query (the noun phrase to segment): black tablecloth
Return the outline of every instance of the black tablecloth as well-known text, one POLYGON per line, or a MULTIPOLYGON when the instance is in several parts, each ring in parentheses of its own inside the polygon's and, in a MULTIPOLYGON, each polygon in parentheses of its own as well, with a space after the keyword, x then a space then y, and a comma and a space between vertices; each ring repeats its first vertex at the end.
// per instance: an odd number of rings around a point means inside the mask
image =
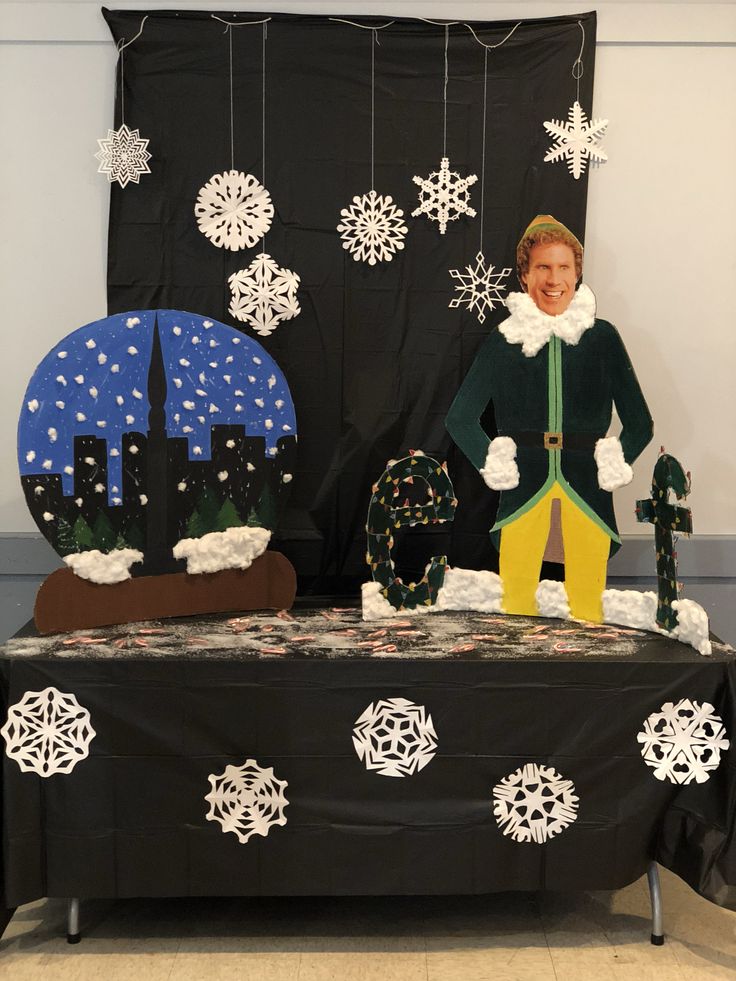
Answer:
POLYGON ((17 637, 0 651, 3 716, 31 693, 55 689, 87 711, 94 736, 69 771, 46 776, 22 770, 13 755, 3 754, 3 900, 9 908, 43 896, 128 897, 132 896, 479 893, 506 890, 618 888, 641 876, 652 857, 677 873, 708 899, 736 909, 736 849, 734 845, 734 750, 723 745, 735 732, 734 659, 719 648, 711 659, 661 636, 552 621, 464 614, 430 614, 394 623, 362 624, 357 612, 325 610, 300 613, 293 620, 270 615, 139 625, 62 638, 17 637), (239 769, 240 803, 252 801, 241 780, 249 760, 271 792, 266 834, 252 833, 245 842, 211 815, 213 793, 229 767, 239 769), (645 761, 640 733, 661 733, 664 707, 683 702, 685 714, 706 713, 705 737, 680 736, 685 756, 694 751, 706 768, 679 763, 664 774, 645 761), (374 718, 374 748, 381 757, 380 710, 407 711, 404 776, 389 776, 356 745, 361 718, 374 718), (563 818, 543 840, 522 840, 526 806, 563 818), (549 800, 528 804, 537 779, 551 787, 549 800), (520 803, 521 824, 502 820, 497 809, 520 803))

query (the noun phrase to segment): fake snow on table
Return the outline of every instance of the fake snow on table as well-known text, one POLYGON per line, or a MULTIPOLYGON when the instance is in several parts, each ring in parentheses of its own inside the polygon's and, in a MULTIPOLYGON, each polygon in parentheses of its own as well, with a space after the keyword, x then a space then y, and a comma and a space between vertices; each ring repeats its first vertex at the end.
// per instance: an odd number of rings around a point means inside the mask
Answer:
POLYGON ((493 311, 496 304, 506 305, 501 292, 507 288, 502 281, 511 273, 511 268, 505 268, 497 272, 492 264, 487 265, 483 252, 479 251, 475 258, 475 265, 467 264, 464 272, 458 269, 451 269, 449 274, 459 282, 453 289, 461 294, 453 298, 448 305, 451 310, 464 305, 471 311, 475 310, 479 323, 483 324, 486 318, 486 311, 493 311))
POLYGON ((424 768, 434 757, 437 747, 437 736, 430 716, 425 707, 403 698, 390 698, 370 704, 356 721, 353 731, 353 741, 356 752, 368 770, 375 770, 380 775, 395 777, 410 776, 424 768))
POLYGON ((274 212, 273 205, 268 191, 253 175, 233 170, 213 176, 199 191, 194 211, 199 229, 215 246, 233 251, 251 248, 270 228, 274 212))
POLYGON ((152 156, 147 150, 149 140, 140 138, 139 129, 129 129, 125 123, 117 130, 108 130, 108 138, 97 140, 100 149, 94 156, 101 162, 97 172, 106 175, 110 183, 117 181, 122 189, 130 182, 139 183, 141 175, 150 173, 148 162, 152 156))
POLYGON ((516 842, 533 842, 541 844, 563 831, 577 819, 578 801, 572 781, 557 773, 554 768, 534 763, 528 763, 502 779, 493 789, 493 809, 499 828, 516 842))
POLYGON ((722 720, 715 712, 711 704, 683 698, 676 704, 670 702, 663 704, 659 711, 651 714, 646 720, 643 728, 637 735, 637 740, 642 746, 642 755, 646 764, 652 768, 657 779, 675 784, 704 783, 709 779, 710 772, 719 767, 721 750, 726 750, 730 746, 722 720))
POLYGON ((544 162, 554 162, 567 159, 568 170, 577 181, 584 173, 588 159, 602 162, 608 160, 607 155, 598 141, 603 135, 608 124, 608 119, 601 119, 588 121, 586 115, 579 102, 575 101, 568 111, 568 121, 554 120, 543 122, 544 128, 555 141, 544 157, 544 162))
POLYGON ((89 711, 80 705, 74 694, 62 692, 52 686, 40 691, 27 691, 21 700, 9 708, 7 720, 0 732, 5 740, 7 757, 15 759, 23 772, 33 772, 42 777, 48 777, 56 773, 70 773, 78 763, 89 756, 89 745, 96 734, 91 725, 89 711))
POLYGON ((254 759, 249 759, 241 766, 228 765, 222 774, 210 774, 208 778, 213 790, 204 798, 211 806, 206 816, 207 820, 219 822, 224 833, 233 832, 241 844, 246 844, 254 833, 266 837, 273 826, 283 826, 288 822, 283 810, 289 803, 284 794, 288 781, 276 779, 272 768, 263 768, 254 759))
POLYGON ((267 253, 258 254, 248 267, 231 275, 228 280, 232 295, 229 312, 234 319, 248 324, 261 336, 270 336, 280 323, 297 317, 302 312, 296 295, 301 278, 293 271, 283 268, 267 253))
POLYGON ((378 195, 374 189, 367 194, 354 197, 351 206, 341 210, 341 220, 336 229, 340 233, 344 248, 351 253, 355 261, 363 261, 372 266, 381 261, 391 261, 395 253, 404 248, 404 239, 408 230, 404 222, 404 212, 394 205, 391 196, 378 195))
POLYGON ((443 156, 439 171, 432 172, 425 178, 414 176, 413 181, 419 188, 419 205, 412 213, 412 217, 426 215, 430 220, 438 222, 440 233, 445 234, 448 221, 456 220, 464 214, 474 218, 477 212, 469 205, 470 197, 469 188, 478 181, 477 175, 472 174, 462 179, 458 173, 449 169, 449 158, 443 156))

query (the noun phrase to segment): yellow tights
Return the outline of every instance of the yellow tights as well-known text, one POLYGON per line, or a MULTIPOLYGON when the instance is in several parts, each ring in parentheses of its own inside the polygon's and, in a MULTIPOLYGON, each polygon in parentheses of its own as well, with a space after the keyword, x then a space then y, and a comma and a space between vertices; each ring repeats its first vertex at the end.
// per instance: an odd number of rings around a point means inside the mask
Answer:
POLYGON ((505 612, 524 615, 538 615, 535 596, 550 526, 552 500, 560 500, 560 514, 565 557, 565 585, 572 616, 594 622, 602 622, 602 592, 605 587, 607 562, 610 549, 610 537, 569 499, 559 484, 555 483, 548 492, 534 507, 501 530, 499 572, 504 584, 504 596, 503 605, 505 612))

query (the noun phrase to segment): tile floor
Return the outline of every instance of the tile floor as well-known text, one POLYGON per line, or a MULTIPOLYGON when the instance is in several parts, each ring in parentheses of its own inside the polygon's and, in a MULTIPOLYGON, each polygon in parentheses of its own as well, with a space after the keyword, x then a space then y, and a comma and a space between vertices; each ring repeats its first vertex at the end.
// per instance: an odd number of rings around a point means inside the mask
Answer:
POLYGON ((236 900, 154 900, 82 903, 81 914, 82 942, 74 947, 65 943, 65 905, 56 899, 19 908, 0 942, 0 978, 6 981, 160 981, 402 981, 634 981, 684 981, 688 979, 733 979, 736 975, 736 913, 720 909, 699 897, 671 873, 661 870, 667 940, 662 948, 650 945, 649 901, 645 878, 620 891, 573 894, 502 894, 488 897, 344 898, 236 900))

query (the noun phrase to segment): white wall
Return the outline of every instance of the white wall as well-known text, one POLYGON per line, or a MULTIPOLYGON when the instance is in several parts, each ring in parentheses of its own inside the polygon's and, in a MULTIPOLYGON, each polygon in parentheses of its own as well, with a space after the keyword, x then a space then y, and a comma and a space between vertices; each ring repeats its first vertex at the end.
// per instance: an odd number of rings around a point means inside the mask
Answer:
MULTIPOLYGON (((594 115, 611 119, 605 142, 610 162, 592 171, 589 192, 586 279, 598 296, 600 314, 619 325, 655 417, 655 441, 637 464, 634 485, 619 493, 617 509, 622 532, 641 532, 632 515, 632 499, 645 495, 660 442, 695 475, 691 501, 697 534, 736 535, 736 396, 736 318, 732 299, 736 291, 734 163, 736 156, 736 5, 732 3, 616 3, 598 3, 599 23, 594 115)), ((108 185, 96 172, 95 142, 111 125, 115 53, 96 0, 0 2, 0 212, 3 232, 0 244, 0 318, 5 382, 0 389, 0 533, 35 531, 22 497, 15 462, 15 429, 24 388, 37 363, 63 334, 106 314, 105 267, 108 185)), ((494 19, 560 15, 589 9, 590 4, 543 2, 366 2, 334 0, 274 3, 270 6, 281 11, 494 19)), ((265 3, 157 2, 151 8, 264 10, 265 3)), ((114 7, 140 9, 146 5, 118 0, 114 7)))

